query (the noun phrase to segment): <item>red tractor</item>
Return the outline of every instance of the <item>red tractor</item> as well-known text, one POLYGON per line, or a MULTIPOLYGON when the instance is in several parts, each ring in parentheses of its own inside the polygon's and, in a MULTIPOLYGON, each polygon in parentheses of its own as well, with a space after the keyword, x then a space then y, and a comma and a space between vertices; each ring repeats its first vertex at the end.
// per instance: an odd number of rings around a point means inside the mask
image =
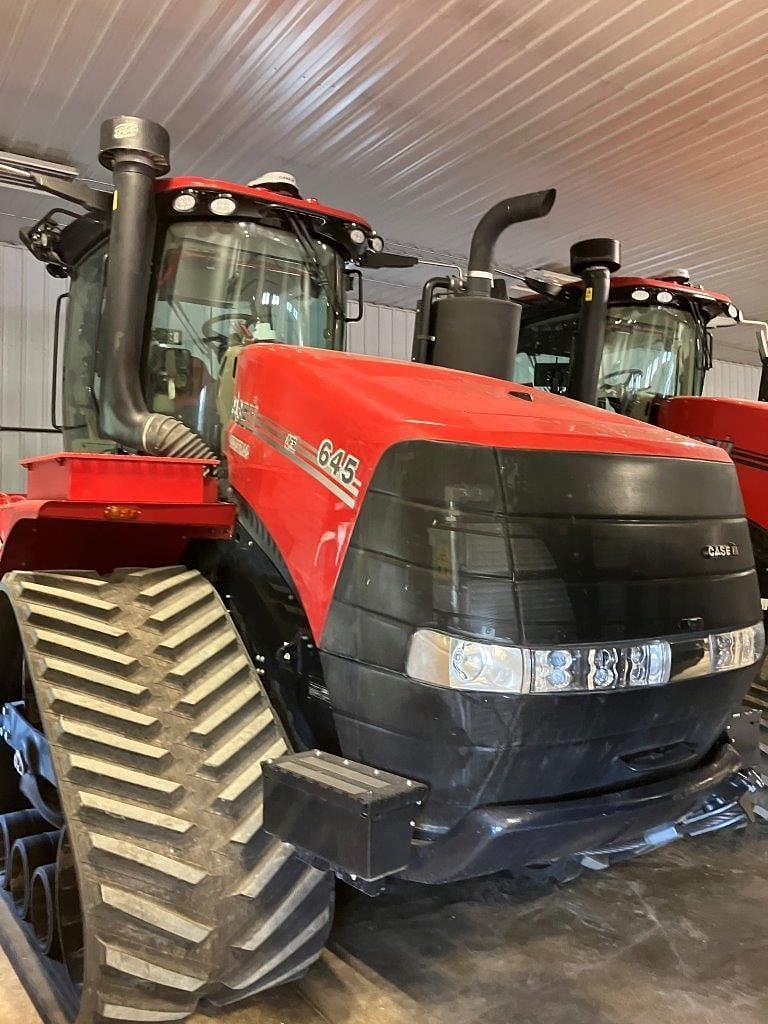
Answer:
MULTIPOLYGON (((615 277, 611 280, 602 356, 593 390, 585 396, 603 407, 718 446, 727 452, 735 464, 750 530, 764 612, 768 607, 768 444, 765 440, 768 407, 768 327, 764 322, 747 320, 729 297, 691 284, 687 271, 677 271, 654 278, 615 277), (757 402, 702 396, 706 373, 711 369, 713 332, 741 324, 755 327, 763 367, 757 402)), ((571 355, 585 348, 578 340, 580 318, 584 315, 584 281, 534 272, 522 276, 534 292, 523 301, 522 327, 512 379, 555 393, 572 394, 571 355)), ((763 723, 762 751, 768 756, 768 687, 764 678, 757 677, 745 703, 761 712, 763 723)))
POLYGON ((157 124, 123 116, 102 125, 101 161, 114 172, 114 194, 36 180, 86 207, 76 219, 53 213, 25 234, 30 250, 70 283, 63 354, 64 453, 27 461, 29 490, 0 504, 0 752, 0 855, 6 888, 42 951, 63 963, 79 1003, 78 1023, 180 1021, 201 1004, 225 1005, 301 976, 319 956, 331 927, 335 877, 375 895, 394 877, 432 884, 506 870, 564 878, 682 837, 744 823, 763 783, 727 731, 764 651, 759 592, 736 474, 723 450, 494 377, 494 360, 513 363, 521 307, 501 296, 491 270, 494 243, 505 227, 550 211, 554 191, 509 199, 489 212, 475 231, 467 285, 443 297, 424 366, 343 353, 347 267, 386 265, 381 242, 363 218, 304 199, 284 177, 249 186, 197 178, 167 178, 169 138, 157 124))

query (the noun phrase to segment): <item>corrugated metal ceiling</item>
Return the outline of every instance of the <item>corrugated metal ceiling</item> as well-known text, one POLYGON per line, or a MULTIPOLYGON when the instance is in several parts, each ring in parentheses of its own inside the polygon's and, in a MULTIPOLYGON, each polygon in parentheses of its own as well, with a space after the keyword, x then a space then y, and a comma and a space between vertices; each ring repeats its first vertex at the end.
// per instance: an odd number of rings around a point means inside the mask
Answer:
MULTIPOLYGON (((614 235, 624 242, 625 267, 643 273, 683 263, 700 281, 732 295, 753 316, 768 317, 766 235, 768 158, 766 110, 768 7, 759 0, 534 0, 525 4, 511 0, 259 0, 0 0, 4 28, 0 43, 0 146, 79 164, 93 177, 104 178, 95 158, 99 120, 115 113, 139 113, 165 122, 172 135, 174 169, 243 180, 273 166, 295 170, 305 189, 329 202, 361 211, 400 249, 466 254, 472 226, 490 203, 505 195, 556 185, 560 196, 549 219, 511 231, 499 248, 500 265, 565 261, 570 242, 591 235, 614 235)), ((14 238, 18 227, 47 205, 36 198, 3 189, 0 193, 0 239, 14 238)), ((387 274, 369 295, 379 302, 411 306, 419 276, 387 274)))

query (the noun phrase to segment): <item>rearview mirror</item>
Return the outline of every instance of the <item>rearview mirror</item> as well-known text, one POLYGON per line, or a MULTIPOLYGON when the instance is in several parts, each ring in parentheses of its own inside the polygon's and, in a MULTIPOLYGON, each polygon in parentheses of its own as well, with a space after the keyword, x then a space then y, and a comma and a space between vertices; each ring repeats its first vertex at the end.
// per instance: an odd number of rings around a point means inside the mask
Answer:
POLYGON ((418 257, 414 256, 397 254, 385 252, 368 252, 363 261, 363 265, 367 268, 374 269, 393 268, 402 269, 414 267, 419 263, 418 257))
POLYGON ((758 350, 761 360, 764 364, 768 363, 768 326, 762 323, 756 332, 756 334, 758 345, 758 350))
POLYGON ((758 353, 764 366, 768 366, 768 323, 755 320, 750 320, 742 318, 740 321, 741 324, 754 326, 756 329, 756 336, 758 348, 758 353))

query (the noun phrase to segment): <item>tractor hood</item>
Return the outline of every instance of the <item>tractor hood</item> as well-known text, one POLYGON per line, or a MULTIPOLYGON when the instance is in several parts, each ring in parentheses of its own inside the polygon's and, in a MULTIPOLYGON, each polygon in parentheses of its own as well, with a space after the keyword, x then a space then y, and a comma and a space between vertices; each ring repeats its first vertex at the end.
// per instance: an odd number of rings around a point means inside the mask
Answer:
MULTIPOLYGON (((231 484, 258 516, 280 551, 289 554, 290 573, 316 638, 320 638, 346 550, 373 475, 387 450, 406 442, 442 442, 477 447, 478 458, 489 451, 556 453, 566 472, 558 478, 564 489, 564 501, 581 474, 585 463, 567 453, 600 454, 622 456, 614 478, 614 490, 631 495, 648 493, 650 465, 667 459, 702 464, 721 463, 726 476, 733 472, 726 454, 717 448, 585 405, 507 382, 458 371, 336 352, 257 343, 245 349, 239 357, 232 423, 226 448, 231 484)), ((460 473, 452 484, 461 489, 460 473)))
MULTIPOLYGON (((396 442, 411 439, 430 439, 519 447, 657 455, 718 461, 726 457, 706 445, 602 410, 507 381, 444 368, 322 350, 266 344, 249 346, 239 358, 237 395, 240 400, 260 403, 261 411, 280 419, 283 410, 292 412, 312 395, 311 409, 302 409, 302 421, 308 414, 318 430, 351 430, 369 454, 378 454, 396 442)), ((369 458, 360 468, 362 479, 374 469, 369 458)))

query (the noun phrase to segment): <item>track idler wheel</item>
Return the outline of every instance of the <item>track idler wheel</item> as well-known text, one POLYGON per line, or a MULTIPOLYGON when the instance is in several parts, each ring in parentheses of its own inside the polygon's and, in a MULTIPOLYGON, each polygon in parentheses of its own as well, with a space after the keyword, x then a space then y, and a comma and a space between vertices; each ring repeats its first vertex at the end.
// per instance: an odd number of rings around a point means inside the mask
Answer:
POLYGON ((9 863, 13 847, 16 842, 27 837, 43 833, 54 831, 54 827, 35 810, 30 809, 11 812, 0 816, 0 883, 5 890, 9 889, 9 863))
POLYGON ((56 868, 55 864, 48 864, 36 869, 32 877, 29 904, 29 918, 35 942, 42 953, 55 959, 61 959, 56 914, 55 892, 56 868))
POLYGON ((30 904, 32 877, 37 868, 47 865, 54 865, 60 834, 53 832, 45 832, 18 839, 12 846, 7 874, 9 881, 9 888, 17 915, 24 921, 28 918, 30 904))

